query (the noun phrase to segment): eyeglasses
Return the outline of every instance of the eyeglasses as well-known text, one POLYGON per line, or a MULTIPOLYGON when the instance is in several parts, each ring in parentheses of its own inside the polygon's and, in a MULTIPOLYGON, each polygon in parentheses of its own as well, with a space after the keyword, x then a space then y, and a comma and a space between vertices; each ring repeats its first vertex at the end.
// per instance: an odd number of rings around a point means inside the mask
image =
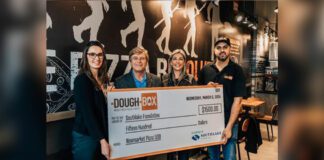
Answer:
POLYGON ((132 57, 131 59, 134 61, 140 60, 141 61, 147 60, 146 59, 146 57, 132 57))
POLYGON ((103 53, 98 53, 98 54, 91 52, 86 54, 89 55, 90 58, 95 59, 97 56, 99 59, 103 59, 103 53))

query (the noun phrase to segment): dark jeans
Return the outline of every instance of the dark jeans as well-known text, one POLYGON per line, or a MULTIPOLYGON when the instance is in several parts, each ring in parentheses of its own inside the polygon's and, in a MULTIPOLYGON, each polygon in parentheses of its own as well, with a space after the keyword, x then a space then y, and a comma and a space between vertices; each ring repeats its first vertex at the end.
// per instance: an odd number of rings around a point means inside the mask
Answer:
POLYGON ((220 160, 220 156, 221 152, 220 151, 220 147, 222 146, 223 150, 223 152, 224 160, 236 160, 236 147, 237 141, 238 129, 238 125, 237 123, 233 125, 232 132, 232 136, 227 142, 225 145, 223 145, 212 146, 208 147, 208 151, 210 159, 211 160, 220 160))
POLYGON ((84 135, 75 131, 73 131, 72 134, 72 149, 73 159, 76 160, 93 160, 102 159, 103 157, 100 153, 100 146, 98 141, 91 137, 86 135, 84 135))

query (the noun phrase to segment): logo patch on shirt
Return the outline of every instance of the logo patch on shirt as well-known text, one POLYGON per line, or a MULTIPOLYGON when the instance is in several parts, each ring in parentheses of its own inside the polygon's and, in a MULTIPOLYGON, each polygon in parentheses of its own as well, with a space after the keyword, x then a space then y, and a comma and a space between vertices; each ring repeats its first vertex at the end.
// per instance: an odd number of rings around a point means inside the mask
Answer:
POLYGON ((233 80, 233 76, 229 75, 224 75, 224 79, 233 80))

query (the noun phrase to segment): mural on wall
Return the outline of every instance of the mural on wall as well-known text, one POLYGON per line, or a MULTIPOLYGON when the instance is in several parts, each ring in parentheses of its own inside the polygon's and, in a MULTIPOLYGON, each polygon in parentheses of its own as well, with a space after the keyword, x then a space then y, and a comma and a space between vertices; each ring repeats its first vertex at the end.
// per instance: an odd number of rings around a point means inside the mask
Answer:
POLYGON ((90 29, 90 40, 97 40, 97 36, 99 29, 100 26, 104 18, 104 12, 108 12, 109 8, 109 6, 106 0, 86 0, 87 3, 91 9, 91 15, 90 15, 83 20, 81 24, 73 26, 74 39, 79 43, 81 43, 84 41, 81 36, 82 33, 87 30, 90 29))
POLYGON ((156 43, 160 51, 166 54, 171 54, 171 52, 169 48, 169 43, 171 31, 171 18, 173 17, 173 13, 179 8, 179 2, 181 1, 178 1, 177 6, 172 9, 171 7, 172 5, 172 1, 165 1, 161 6, 161 10, 163 18, 157 23, 154 26, 154 28, 156 28, 163 23, 164 21, 165 25, 161 33, 161 36, 157 39, 156 43), (164 40, 165 44, 164 48, 162 48, 162 43, 164 40))
POLYGON ((46 29, 52 28, 52 22, 51 18, 47 12, 46 14, 46 29))
POLYGON ((205 22, 203 12, 207 13, 207 9, 214 14, 210 15, 211 20, 221 24, 216 4, 209 1, 184 1, 180 0, 160 1, 128 1, 124 0, 118 1, 95 0, 80 1, 68 0, 64 1, 58 0, 47 1, 47 69, 47 74, 46 78, 47 82, 47 113, 54 113, 64 111, 74 110, 75 106, 73 100, 73 84, 74 80, 77 75, 84 45, 91 40, 100 40, 105 46, 109 68, 108 73, 112 82, 118 77, 129 72, 131 68, 129 62, 128 52, 133 48, 137 46, 142 46, 148 50, 150 57, 148 71, 160 76, 167 73, 167 60, 171 52, 176 49, 183 49, 188 56, 187 68, 189 73, 196 76, 199 70, 207 63, 211 61, 211 56, 212 36, 216 37, 212 32, 212 25, 205 22))
MULTIPOLYGON (((188 30, 187 37, 185 43, 183 47, 185 51, 187 54, 188 55, 192 57, 198 57, 196 53, 195 52, 196 28, 196 16, 199 15, 200 10, 198 9, 196 5, 196 1, 185 1, 185 9, 186 13, 185 15, 186 19, 188 16, 189 20, 189 21, 184 27, 185 30, 188 27, 190 27, 189 32, 188 30), (189 53, 189 47, 188 45, 191 40, 191 50, 189 53)), ((204 7, 203 5, 202 9, 204 7)))
MULTIPOLYGON (((222 26, 222 23, 220 19, 219 2, 219 0, 215 0, 213 3, 209 3, 208 7, 207 8, 207 21, 208 23, 212 23, 212 40, 211 44, 214 44, 219 35, 219 30, 222 26)), ((215 53, 211 52, 211 59, 213 62, 214 58, 214 54, 215 53)))
POLYGON ((47 113, 54 113, 58 111, 64 107, 65 105, 66 109, 64 110, 74 110, 75 106, 71 99, 72 95, 73 95, 71 90, 70 89, 70 83, 71 79, 69 75, 70 68, 60 59, 56 56, 56 54, 53 50, 51 51, 47 51, 47 66, 52 66, 47 68, 47 73, 46 80, 47 84, 51 84, 52 85, 47 85, 46 90, 47 88, 46 105, 47 113))
MULTIPOLYGON (((122 38, 121 42, 125 48, 126 46, 127 48, 127 44, 126 40, 127 36, 133 32, 137 31, 138 33, 137 46, 142 46, 142 42, 144 34, 145 26, 145 17, 143 11, 142 5, 142 1, 130 1, 131 7, 133 12, 134 20, 134 21, 129 24, 127 28, 120 30, 121 38, 122 38)), ((122 8, 124 12, 127 11, 127 7, 126 0, 122 0, 122 8)))

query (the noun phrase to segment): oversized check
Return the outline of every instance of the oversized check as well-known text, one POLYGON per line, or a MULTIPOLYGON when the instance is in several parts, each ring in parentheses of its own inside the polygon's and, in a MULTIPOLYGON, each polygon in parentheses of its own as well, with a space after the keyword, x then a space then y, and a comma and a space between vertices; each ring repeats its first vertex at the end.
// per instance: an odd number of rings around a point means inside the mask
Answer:
POLYGON ((223 86, 214 87, 204 86, 191 86, 189 87, 165 87, 138 89, 117 89, 108 93, 108 105, 109 143, 112 148, 111 158, 116 159, 127 159, 164 153, 174 151, 213 145, 224 143, 221 139, 221 134, 224 128, 223 86))

